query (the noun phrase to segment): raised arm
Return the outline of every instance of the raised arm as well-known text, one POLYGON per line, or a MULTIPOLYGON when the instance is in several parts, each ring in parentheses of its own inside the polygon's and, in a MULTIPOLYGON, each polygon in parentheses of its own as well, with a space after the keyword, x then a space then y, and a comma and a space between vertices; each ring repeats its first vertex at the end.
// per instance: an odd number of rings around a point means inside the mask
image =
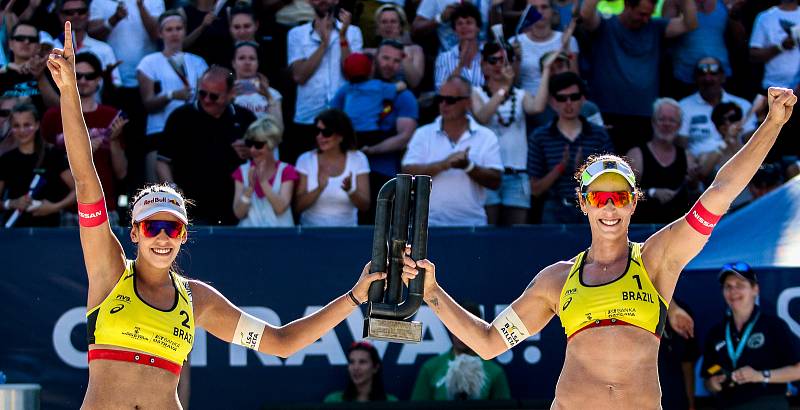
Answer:
POLYGON ((375 280, 385 279, 386 273, 369 273, 369 263, 362 271, 358 281, 351 291, 344 295, 338 297, 316 312, 282 326, 274 326, 247 314, 229 301, 220 293, 210 285, 197 281, 191 281, 196 323, 223 341, 244 346, 266 354, 287 357, 302 349, 317 340, 351 314, 358 305, 353 299, 361 303, 367 300, 369 285, 375 280))
POLYGON ((75 74, 75 54, 73 48, 70 22, 65 23, 64 50, 54 49, 48 59, 47 65, 61 93, 61 107, 65 144, 71 172, 75 182, 75 190, 78 202, 81 222, 80 235, 89 281, 89 293, 88 306, 92 307, 100 303, 107 295, 125 269, 125 257, 123 249, 111 230, 108 222, 102 187, 93 162, 90 140, 82 113, 75 74), (102 212, 101 216, 86 215, 84 209, 80 204, 93 205, 97 212, 102 212), (97 220, 103 223, 96 224, 97 220))
POLYGON ((665 36, 668 38, 676 37, 693 30, 697 28, 698 24, 697 15, 697 9, 696 0, 682 0, 681 15, 670 19, 666 29, 665 36))
POLYGON ((555 315, 557 302, 553 297, 557 298, 561 288, 556 288, 559 270, 564 270, 560 263, 545 269, 536 276, 520 297, 516 300, 491 323, 485 321, 473 315, 461 307, 436 282, 434 264, 427 260, 413 261, 407 254, 404 260, 403 277, 416 277, 418 267, 425 270, 424 300, 450 331, 485 360, 492 359, 530 336, 539 332, 550 320, 555 315))
POLYGON ((756 172, 774 143, 782 127, 790 118, 797 98, 791 90, 782 88, 772 87, 768 90, 769 112, 766 119, 757 130, 751 139, 728 161, 720 169, 711 185, 703 194, 687 216, 676 221, 662 229, 647 240, 643 250, 644 261, 655 282, 656 287, 665 299, 670 299, 679 275, 685 265, 700 252, 719 216, 725 213, 733 201, 745 188, 756 172))
POLYGON ((599 0, 585 0, 582 5, 580 11, 580 16, 582 25, 585 30, 591 32, 597 29, 601 22, 601 18, 597 12, 597 5, 599 2, 599 0))

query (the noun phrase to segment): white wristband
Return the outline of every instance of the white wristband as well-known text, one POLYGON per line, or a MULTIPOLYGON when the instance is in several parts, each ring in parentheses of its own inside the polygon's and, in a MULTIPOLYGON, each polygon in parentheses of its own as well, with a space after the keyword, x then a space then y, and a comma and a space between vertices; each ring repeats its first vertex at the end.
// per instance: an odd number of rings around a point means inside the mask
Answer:
POLYGON ((243 193, 240 197, 241 202, 245 204, 250 204, 251 202, 251 200, 249 196, 244 194, 243 193))
POLYGON ((5 210, 9 210, 10 208, 10 199, 6 199, 3 203, 3 206, 5 210))
POLYGON ((472 171, 475 167, 476 166, 474 162, 472 161, 470 161, 466 167, 464 169, 465 172, 468 173, 472 171))
POLYGON ((510 348, 526 339, 530 336, 530 333, 522 321, 510 305, 506 309, 499 314, 492 324, 497 330, 499 332, 508 348, 510 348))

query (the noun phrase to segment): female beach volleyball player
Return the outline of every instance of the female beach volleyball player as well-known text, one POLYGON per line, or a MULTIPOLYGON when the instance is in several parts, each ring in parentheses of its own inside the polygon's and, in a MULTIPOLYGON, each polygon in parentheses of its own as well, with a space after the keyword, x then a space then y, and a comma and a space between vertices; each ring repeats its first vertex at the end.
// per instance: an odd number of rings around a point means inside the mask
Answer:
POLYGON ((80 216, 80 235, 89 281, 88 298, 89 382, 83 405, 84 409, 135 408, 180 409, 176 391, 182 365, 191 349, 196 325, 204 328, 220 339, 265 353, 285 357, 313 342, 349 315, 367 297, 368 287, 373 280, 384 278, 385 274, 369 274, 366 266, 352 290, 313 314, 280 327, 274 327, 241 311, 212 287, 202 282, 185 279, 171 270, 181 245, 186 242, 188 217, 183 196, 167 186, 154 186, 142 190, 133 203, 131 239, 138 246, 136 260, 128 260, 119 242, 109 227, 102 188, 94 167, 88 133, 82 116, 76 82, 71 27, 68 21, 65 25, 64 50, 54 49, 46 63, 61 93, 61 107, 67 152, 76 187, 80 216))
POLYGON ((657 368, 659 337, 664 326, 666 312, 680 274, 686 264, 700 252, 720 217, 749 182, 773 145, 782 127, 790 117, 797 98, 789 89, 769 88, 769 114, 753 136, 719 171, 714 181, 685 217, 671 223, 647 239, 643 244, 630 242, 627 237, 629 224, 640 194, 633 171, 627 162, 613 154, 589 158, 578 174, 580 208, 588 217, 592 238, 590 248, 569 261, 558 262, 542 270, 519 297, 490 324, 483 321, 459 307, 436 282, 434 265, 426 259, 417 262, 405 257, 404 275, 414 276, 417 268, 425 269, 424 299, 450 330, 485 359, 495 357, 543 328, 554 315, 558 315, 568 338, 564 364, 556 388, 552 409, 660 409, 660 390, 657 368))

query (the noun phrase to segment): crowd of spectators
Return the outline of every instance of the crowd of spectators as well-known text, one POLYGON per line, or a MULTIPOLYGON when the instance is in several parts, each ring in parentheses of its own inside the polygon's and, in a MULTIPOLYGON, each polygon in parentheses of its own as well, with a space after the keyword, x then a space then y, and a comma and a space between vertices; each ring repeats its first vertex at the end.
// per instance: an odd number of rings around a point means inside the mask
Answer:
MULTIPOLYGON (((713 178, 716 170, 746 142, 765 114, 763 90, 770 86, 796 88, 800 80, 800 9, 796 0, 583 0, 367 0, 265 0, 257 3, 244 0, 18 0, 5 2, 0 15, 0 203, 6 226, 74 226, 71 179, 65 166, 57 92, 44 65, 49 50, 63 43, 63 22, 71 20, 78 56, 77 77, 96 162, 114 223, 127 223, 127 197, 148 182, 172 182, 194 202, 194 224, 249 226, 349 226, 373 223, 377 191, 398 172, 432 175, 431 226, 585 223, 575 204, 573 172, 590 155, 611 152, 627 156, 638 173, 644 194, 634 222, 663 224, 679 217, 713 178)), ((800 143, 784 134, 735 208, 746 204, 799 173, 800 143)), ((792 134, 800 122, 794 118, 782 133, 792 134)))

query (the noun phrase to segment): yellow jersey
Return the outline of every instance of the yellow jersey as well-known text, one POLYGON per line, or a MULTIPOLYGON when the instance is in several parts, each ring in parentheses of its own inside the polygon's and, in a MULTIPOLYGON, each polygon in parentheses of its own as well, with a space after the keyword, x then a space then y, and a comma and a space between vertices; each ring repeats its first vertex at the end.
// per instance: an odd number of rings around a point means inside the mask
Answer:
POLYGON ((88 343, 109 345, 136 350, 180 364, 184 362, 192 348, 195 329, 189 282, 184 278, 171 271, 169 273, 176 291, 173 306, 167 310, 162 310, 150 305, 139 297, 136 289, 134 261, 128 259, 125 271, 113 289, 101 304, 87 312, 87 331, 88 343))
POLYGON ((600 285, 588 285, 582 280, 583 268, 588 250, 578 255, 570 271, 561 293, 558 313, 568 339, 578 332, 590 327, 619 324, 624 325, 632 325, 646 330, 660 337, 665 325, 668 302, 664 300, 655 288, 645 269, 641 253, 642 244, 630 242, 629 247, 629 256, 627 266, 623 274, 610 282, 600 285))

